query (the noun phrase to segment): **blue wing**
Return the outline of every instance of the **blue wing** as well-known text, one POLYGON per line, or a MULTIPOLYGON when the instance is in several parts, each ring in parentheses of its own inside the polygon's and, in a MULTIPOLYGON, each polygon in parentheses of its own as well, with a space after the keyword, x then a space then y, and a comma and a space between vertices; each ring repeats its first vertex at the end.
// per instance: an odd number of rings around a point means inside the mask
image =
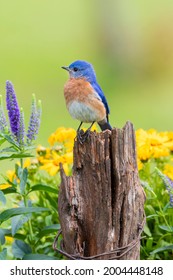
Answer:
POLYGON ((96 83, 92 83, 92 86, 96 92, 97 92, 101 99, 106 109, 107 119, 108 117, 109 112, 110 114, 110 110, 105 96, 100 86, 96 83))

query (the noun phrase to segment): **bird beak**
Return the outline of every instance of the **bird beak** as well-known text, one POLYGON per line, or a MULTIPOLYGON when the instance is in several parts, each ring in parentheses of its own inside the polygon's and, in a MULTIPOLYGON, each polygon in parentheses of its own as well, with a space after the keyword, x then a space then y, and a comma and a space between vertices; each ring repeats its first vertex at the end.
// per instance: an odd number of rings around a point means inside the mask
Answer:
POLYGON ((69 73, 70 71, 69 67, 65 66, 62 66, 61 68, 68 71, 69 73))

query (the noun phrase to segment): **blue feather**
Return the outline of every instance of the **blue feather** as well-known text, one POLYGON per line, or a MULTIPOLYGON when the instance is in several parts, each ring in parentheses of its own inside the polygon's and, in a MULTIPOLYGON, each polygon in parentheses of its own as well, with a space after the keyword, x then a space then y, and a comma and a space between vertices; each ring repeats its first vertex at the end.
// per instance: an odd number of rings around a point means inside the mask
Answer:
POLYGON ((91 83, 91 84, 94 89, 98 94, 100 96, 103 103, 106 109, 107 116, 110 112, 110 110, 105 96, 101 88, 96 81, 95 83, 91 83))
POLYGON ((61 67, 63 68, 69 72, 70 76, 70 78, 82 78, 88 81, 91 85, 96 93, 98 94, 102 101, 106 110, 106 118, 104 121, 98 122, 98 123, 102 130, 108 129, 111 130, 111 125, 110 127, 108 116, 110 112, 110 110, 105 96, 104 93, 101 88, 97 82, 96 75, 93 67, 92 64, 82 60, 77 60, 69 65, 68 67, 61 67))

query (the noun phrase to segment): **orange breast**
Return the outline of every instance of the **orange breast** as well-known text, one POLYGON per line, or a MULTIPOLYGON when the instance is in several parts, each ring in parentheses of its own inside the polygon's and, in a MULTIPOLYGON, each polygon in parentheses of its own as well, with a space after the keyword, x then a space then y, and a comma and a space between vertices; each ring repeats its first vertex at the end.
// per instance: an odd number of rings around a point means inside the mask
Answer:
POLYGON ((64 87, 64 94, 67 105, 67 107, 69 103, 74 100, 82 102, 86 100, 87 96, 93 93, 93 90, 90 84, 90 83, 83 79, 76 79, 72 78, 68 80, 64 87))
POLYGON ((104 105, 95 92, 90 84, 90 83, 85 80, 80 78, 78 79, 70 78, 67 82, 64 87, 64 94, 66 103, 68 110, 73 102, 78 102, 83 104, 88 107, 96 113, 97 111, 97 121, 102 120, 106 118, 106 111, 104 105))

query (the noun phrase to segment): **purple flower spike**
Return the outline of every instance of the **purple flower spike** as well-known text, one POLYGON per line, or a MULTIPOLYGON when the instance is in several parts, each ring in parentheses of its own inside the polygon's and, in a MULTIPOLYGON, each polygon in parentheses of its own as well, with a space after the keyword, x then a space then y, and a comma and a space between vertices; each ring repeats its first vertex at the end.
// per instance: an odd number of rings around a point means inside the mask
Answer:
POLYGON ((169 177, 164 174, 156 167, 155 168, 156 171, 163 181, 164 184, 168 192, 170 199, 170 206, 173 207, 173 182, 169 177))
POLYGON ((170 197, 170 206, 173 207, 173 181, 167 176, 165 176, 167 181, 166 183, 165 181, 165 185, 170 197))
POLYGON ((21 108, 20 111, 20 122, 18 135, 18 139, 17 139, 20 146, 24 146, 25 134, 25 130, 24 119, 24 115, 23 108, 21 108))
POLYGON ((18 104, 16 97, 16 96, 13 85, 10 81, 7 81, 6 84, 6 101, 8 113, 10 124, 12 134, 14 135, 16 139, 18 139, 18 135, 20 124, 20 112, 18 104))
POLYGON ((38 106, 38 110, 37 108, 35 95, 33 94, 32 98, 31 113, 29 125, 27 135, 27 142, 30 143, 34 140, 35 140, 38 133, 39 127, 40 127, 41 111, 41 101, 39 101, 38 106))
POLYGON ((0 94, 0 132, 4 132, 7 127, 7 123, 3 108, 2 100, 2 96, 0 94))
POLYGON ((41 100, 38 101, 37 114, 36 123, 35 136, 38 135, 38 131, 40 127, 41 120, 42 108, 41 100))

